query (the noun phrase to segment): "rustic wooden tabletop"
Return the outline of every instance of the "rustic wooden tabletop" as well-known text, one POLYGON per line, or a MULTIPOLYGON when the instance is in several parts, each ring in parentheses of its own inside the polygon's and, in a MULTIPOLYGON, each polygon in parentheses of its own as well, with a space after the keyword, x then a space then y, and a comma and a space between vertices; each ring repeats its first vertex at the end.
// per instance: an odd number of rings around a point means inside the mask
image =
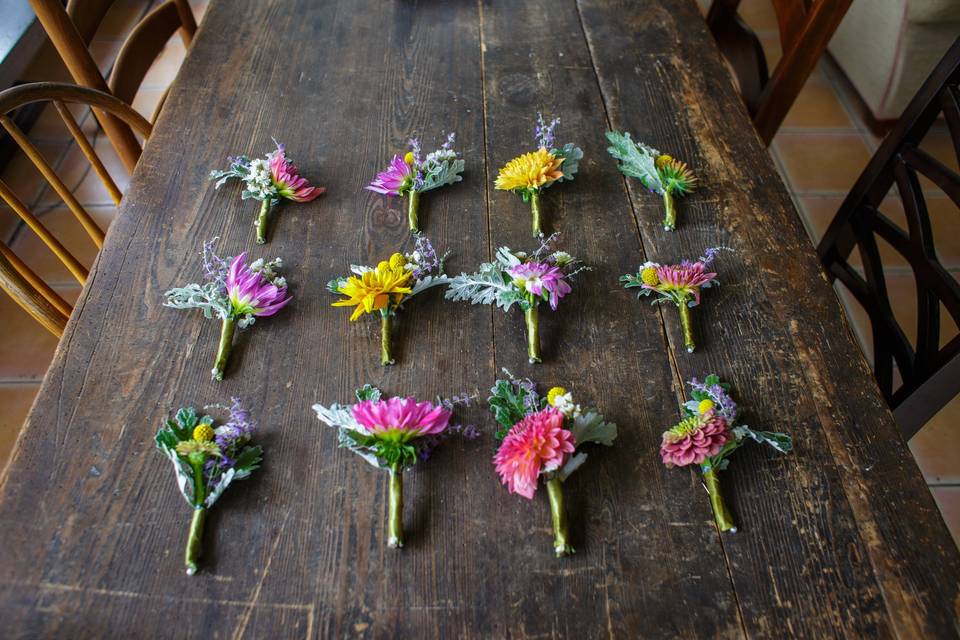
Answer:
MULTIPOLYGON (((960 559, 919 472, 876 390, 784 187, 750 123, 693 0, 532 0, 525 2, 213 0, 64 337, 0 488, 0 613, 6 637, 709 637, 957 637, 960 559), (333 308, 324 284, 352 263, 370 263, 411 245, 403 205, 361 189, 414 133, 430 144, 453 130, 468 163, 463 182, 424 197, 420 221, 438 248, 452 250, 447 272, 473 269, 502 245, 529 249, 529 211, 517 196, 491 189, 498 166, 530 146, 536 111, 561 117, 561 138, 581 144, 586 154, 576 181, 545 193, 546 227, 564 232, 563 247, 593 266, 557 313, 541 313, 544 364, 527 365, 521 316, 424 295, 400 320, 394 341, 398 366, 380 367, 376 321, 349 323, 345 310, 333 308), (502 367, 549 385, 564 384, 621 426, 617 446, 597 452, 565 486, 576 556, 558 560, 551 554, 549 511, 542 491, 532 503, 507 493, 492 470, 492 439, 451 443, 406 478, 406 547, 398 552, 385 546, 386 476, 336 446, 336 433, 316 420, 311 404, 349 401, 353 389, 369 381, 390 393, 419 395, 487 390, 502 367), (237 395, 251 407, 266 454, 263 470, 231 489, 210 513, 202 572, 188 579, 181 556, 189 516, 167 460, 153 449, 153 436, 165 415, 182 405, 224 402, 237 395), (661 432, 678 420, 683 380, 714 371, 732 382, 750 425, 792 433, 796 451, 784 456, 745 446, 721 481, 741 531, 720 536, 696 471, 664 468, 657 454, 661 432), (224 382, 209 380, 219 323, 161 306, 166 288, 197 280, 201 242, 218 235, 222 253, 285 258, 295 301, 241 336, 224 382), (239 186, 215 191, 206 176, 230 154, 266 152, 272 136, 283 141, 306 175, 329 191, 311 204, 280 204, 266 248, 252 243, 256 203, 239 201, 239 186), (693 315, 702 348, 684 352, 675 311, 638 302, 616 279, 646 260, 693 258, 714 244, 730 247, 716 262, 724 286, 709 291, 693 315), (702 190, 680 202, 680 227, 673 234, 661 230, 661 200, 620 176, 602 134, 615 127, 689 162, 702 177, 702 190)), ((490 433, 493 423, 482 405, 467 417, 490 433)))

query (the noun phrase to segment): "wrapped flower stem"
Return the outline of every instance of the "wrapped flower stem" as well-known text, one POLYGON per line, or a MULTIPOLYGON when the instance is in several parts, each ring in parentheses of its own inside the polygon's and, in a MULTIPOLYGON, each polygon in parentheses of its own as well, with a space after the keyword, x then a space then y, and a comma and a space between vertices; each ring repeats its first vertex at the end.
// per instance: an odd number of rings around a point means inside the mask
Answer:
POLYGON ((687 301, 685 300, 677 304, 684 343, 687 352, 692 353, 695 349, 695 344, 693 336, 691 313, 691 309, 687 301))
POLYGON ((664 229, 670 231, 675 230, 676 224, 676 204, 671 190, 665 190, 662 195, 665 209, 665 215, 663 223, 664 229))
POLYGON ((267 222, 271 207, 271 201, 269 200, 262 201, 257 219, 256 228, 256 240, 257 244, 265 244, 267 239, 267 222))
POLYGON ((789 435, 776 432, 758 431, 738 422, 739 413, 736 404, 729 395, 730 385, 722 382, 718 376, 711 374, 702 382, 694 378, 688 382, 691 389, 690 399, 683 406, 684 419, 663 433, 660 451, 662 461, 668 468, 698 465, 702 473, 703 481, 717 526, 721 532, 737 532, 736 526, 722 494, 718 474, 729 467, 729 456, 741 446, 751 440, 768 445, 783 454, 792 451, 792 440, 789 435))
POLYGON ((384 366, 392 365, 396 363, 391 354, 391 343, 392 317, 388 313, 381 311, 381 364, 384 366))
POLYGON ((387 545, 391 548, 403 548, 403 530, 402 521, 403 501, 402 466, 397 462, 390 470, 389 483, 387 538, 387 545))
POLYGON ((532 235, 535 237, 542 235, 541 220, 540 197, 539 191, 535 191, 530 194, 530 200, 532 219, 532 235))
POLYGON ((222 381, 225 373, 226 367, 232 348, 236 326, 236 320, 231 317, 222 319, 221 333, 214 365, 212 372, 213 380, 222 381))
POLYGON ((528 359, 531 364, 542 362, 540 347, 538 305, 534 302, 524 311, 527 339, 528 359))
POLYGON ((558 477, 553 477, 546 483, 551 514, 554 536, 554 548, 557 558, 573 554, 575 550, 569 542, 569 536, 562 484, 558 477))
POLYGON ((413 234, 419 231, 418 219, 420 195, 419 191, 412 190, 407 194, 408 198, 408 215, 409 229, 413 234))
POLYGON ((202 548, 202 537, 206 514, 206 508, 194 508, 189 529, 187 542, 185 550, 185 563, 187 575, 195 575, 198 569, 198 561, 202 548))
POLYGON ((611 446, 617 435, 617 425, 605 422, 596 409, 583 409, 573 402, 572 394, 560 387, 551 388, 545 399, 539 396, 534 383, 527 379, 518 380, 511 377, 496 381, 488 401, 491 410, 501 428, 495 436, 500 442, 493 460, 496 471, 510 492, 532 501, 541 479, 546 486, 553 530, 553 546, 556 557, 564 557, 574 553, 569 534, 562 483, 584 464, 588 455, 579 448, 590 442, 611 446))
POLYGON ((723 532, 729 532, 734 533, 738 530, 734 524, 733 519, 723 498, 719 478, 716 471, 708 465, 701 465, 702 473, 705 487, 708 493, 712 510, 718 527, 723 532))

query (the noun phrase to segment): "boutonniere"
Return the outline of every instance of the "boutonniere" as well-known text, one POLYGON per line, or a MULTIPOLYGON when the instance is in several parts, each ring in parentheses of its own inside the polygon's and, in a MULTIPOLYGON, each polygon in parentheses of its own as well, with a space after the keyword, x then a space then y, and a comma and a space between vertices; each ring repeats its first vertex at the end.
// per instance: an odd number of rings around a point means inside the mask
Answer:
POLYGON ((248 412, 241 407, 237 399, 233 397, 228 420, 217 427, 211 415, 199 416, 193 407, 182 408, 158 430, 155 439, 156 447, 173 463, 180 492, 193 510, 185 552, 186 573, 193 576, 197 570, 197 562, 202 550, 202 537, 206 513, 234 480, 245 479, 261 465, 263 449, 250 443, 253 428, 248 412))
POLYGON ((690 309, 700 304, 701 290, 713 286, 719 286, 716 273, 707 271, 722 248, 708 248, 703 256, 692 262, 685 260, 678 264, 666 265, 648 261, 642 265, 637 274, 627 274, 620 277, 620 282, 627 288, 639 288, 638 297, 656 294, 653 304, 668 302, 672 302, 678 307, 685 348, 691 353, 695 350, 690 309))
POLYGON ((660 452, 662 460, 667 467, 699 465, 717 524, 721 531, 737 531, 723 498, 717 473, 728 468, 729 462, 728 457, 742 445, 750 440, 769 445, 782 454, 792 451, 792 438, 787 434, 754 430, 737 422, 738 414, 737 406, 729 395, 730 385, 722 382, 717 375, 708 375, 703 382, 693 379, 688 382, 692 390, 691 399, 683 405, 685 418, 663 434, 660 452))
POLYGON ((513 159, 500 169, 494 185, 497 190, 512 191, 521 196, 524 202, 530 202, 532 217, 532 229, 534 237, 542 234, 541 221, 540 192, 558 182, 573 180, 578 170, 578 164, 583 156, 583 151, 573 143, 567 143, 560 147, 556 146, 556 129, 560 121, 557 117, 548 124, 544 122, 542 114, 538 113, 535 131, 535 140, 538 147, 536 151, 523 154, 513 159))
POLYGON ((319 419, 326 424, 338 430, 339 446, 347 449, 358 455, 370 464, 389 473, 387 545, 392 548, 402 548, 404 541, 402 522, 403 496, 402 474, 428 459, 433 449, 452 433, 458 433, 471 440, 479 435, 475 427, 450 424, 456 407, 469 404, 471 397, 464 395, 446 399, 439 399, 436 404, 418 401, 412 397, 396 397, 384 398, 380 390, 369 384, 356 391, 357 404, 349 405, 332 404, 329 408, 319 404, 312 405, 319 419))
POLYGON ((643 186, 650 191, 662 195, 666 214, 663 223, 665 230, 674 230, 676 226, 676 211, 674 196, 685 196, 697 189, 698 179, 689 168, 687 164, 642 143, 633 141, 628 133, 612 131, 606 134, 612 146, 608 147, 608 152, 620 162, 619 169, 624 175, 639 179, 643 186))
POLYGON ((228 157, 229 167, 226 171, 217 170, 211 171, 210 180, 216 180, 215 189, 219 189, 228 180, 235 178, 244 182, 244 188, 241 195, 242 199, 254 199, 262 201, 255 224, 258 244, 265 244, 267 236, 267 220, 272 207, 282 200, 289 200, 297 202, 310 202, 326 191, 324 187, 312 187, 286 155, 284 145, 275 141, 276 150, 267 154, 264 158, 251 160, 246 156, 228 157))
POLYGON ((420 141, 414 138, 409 141, 411 150, 403 156, 395 155, 387 169, 379 173, 375 179, 365 188, 371 191, 393 197, 408 196, 408 215, 410 232, 419 232, 418 214, 420 194, 446 185, 453 184, 462 180, 461 174, 464 170, 465 162, 453 148, 455 141, 455 133, 450 133, 441 147, 423 157, 420 141))
POLYGON ((596 443, 611 447, 617 436, 617 425, 606 422, 597 409, 584 409, 574 402, 572 394, 561 387, 551 388, 546 398, 539 397, 533 381, 511 379, 497 379, 487 403, 501 427, 495 436, 499 444, 493 460, 497 472, 509 491, 532 500, 542 478, 547 488, 553 526, 555 552, 558 558, 575 552, 570 543, 562 487, 562 483, 585 462, 588 455, 578 449, 586 443, 596 443))
POLYGON ((443 274, 443 262, 448 255, 438 256, 427 237, 417 234, 414 253, 408 254, 395 253, 375 267, 351 265, 352 275, 331 280, 327 290, 346 297, 335 302, 331 306, 355 307, 350 320, 355 321, 365 314, 379 312, 381 325, 381 365, 391 365, 395 363, 391 353, 391 343, 392 319, 407 300, 431 287, 449 282, 449 278, 443 274))
POLYGON ((531 254, 513 251, 503 246, 497 251, 495 261, 481 264, 479 272, 472 274, 463 273, 450 279, 446 297, 452 300, 468 300, 473 304, 495 304, 506 312, 516 303, 524 312, 527 338, 529 363, 542 362, 540 349, 538 308, 541 302, 548 302, 551 309, 556 310, 560 299, 572 292, 571 281, 576 274, 589 268, 566 252, 551 250, 551 244, 555 241, 557 233, 542 241, 540 247, 531 254))
POLYGON ((203 256, 204 284, 193 283, 166 291, 164 305, 178 309, 201 309, 206 318, 220 317, 222 323, 220 340, 212 373, 213 380, 222 380, 231 350, 236 329, 244 329, 254 323, 257 317, 271 316, 288 304, 292 297, 288 295, 286 279, 277 274, 283 263, 280 258, 267 262, 259 259, 247 265, 245 252, 234 258, 221 259, 212 251, 216 238, 203 244, 203 256))

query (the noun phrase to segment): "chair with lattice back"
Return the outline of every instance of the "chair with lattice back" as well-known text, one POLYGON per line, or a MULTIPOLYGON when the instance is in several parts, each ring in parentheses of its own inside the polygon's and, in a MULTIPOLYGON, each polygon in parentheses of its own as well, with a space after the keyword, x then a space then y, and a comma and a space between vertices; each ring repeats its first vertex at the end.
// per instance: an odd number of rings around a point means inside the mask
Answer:
POLYGON ((830 278, 840 281, 866 310, 872 329, 873 365, 876 379, 906 438, 916 433, 935 413, 960 392, 960 335, 941 345, 946 338, 941 331, 941 305, 960 326, 960 285, 938 259, 927 205, 919 179, 921 175, 933 182, 960 210, 960 176, 919 147, 930 128, 942 113, 955 151, 960 155, 960 42, 958 38, 919 91, 853 187, 818 246, 818 254, 830 278), (892 311, 877 239, 887 242, 910 266, 917 288, 917 332, 914 347, 892 311), (881 202, 895 187, 906 216, 906 229, 901 228, 880 210, 881 202), (857 248, 863 267, 862 273, 849 263, 853 250, 857 248), (894 367, 901 381, 896 387, 894 367))
MULTIPOLYGON (((82 104, 112 115, 146 139, 151 134, 151 125, 127 104, 112 95, 92 89, 64 83, 34 83, 22 85, 0 92, 0 123, 68 208, 98 249, 102 246, 105 234, 68 188, 50 164, 8 114, 25 105, 41 102, 51 102, 80 149, 118 204, 122 195, 66 104, 82 104)), ((71 306, 25 264, 6 243, 0 241, 0 287, 41 324, 59 337, 62 333, 72 310, 71 306)), ((80 262, 44 225, 17 196, 9 185, 0 179, 0 197, 54 254, 81 285, 85 283, 89 272, 80 262)))
MULTIPOLYGON (((187 0, 164 0, 151 9, 132 29, 124 41, 108 78, 104 78, 88 48, 97 30, 106 17, 115 0, 69 0, 64 4, 63 0, 29 0, 41 24, 74 80, 78 84, 111 93, 127 104, 131 104, 152 63, 157 59, 168 41, 178 33, 188 48, 197 29, 196 23, 187 0)), ((132 171, 139 153, 138 144, 133 133, 122 120, 94 111, 108 138, 127 168, 132 171)), ((155 121, 166 98, 164 92, 150 120, 155 121)))
POLYGON ((824 51, 853 0, 771 0, 778 24, 782 55, 771 76, 763 47, 757 35, 739 16, 738 10, 741 0, 713 0, 707 15, 707 23, 721 52, 736 76, 742 96, 762 140, 769 145, 824 51))

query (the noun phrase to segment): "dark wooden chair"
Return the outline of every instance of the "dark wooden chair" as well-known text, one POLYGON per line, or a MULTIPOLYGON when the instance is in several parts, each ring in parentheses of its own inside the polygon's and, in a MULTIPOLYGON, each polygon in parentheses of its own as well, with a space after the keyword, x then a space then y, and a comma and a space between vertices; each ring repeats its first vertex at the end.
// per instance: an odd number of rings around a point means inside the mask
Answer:
MULTIPOLYGON (((178 32, 188 48, 197 28, 196 23, 187 0, 166 0, 150 11, 129 33, 116 59, 109 79, 103 77, 88 47, 114 0, 69 0, 66 5, 60 0, 29 0, 36 15, 71 75, 78 84, 111 93, 127 104, 131 103, 148 70, 171 37, 178 32)), ((97 118, 127 169, 132 171, 139 156, 139 145, 130 128, 122 121, 110 115, 94 111, 97 118)), ((163 103, 162 98, 151 120, 155 120, 163 103)))
MULTIPOLYGON (((80 149, 118 203, 122 195, 66 104, 83 104, 109 114, 130 127, 146 139, 151 133, 151 124, 124 102, 109 94, 85 87, 62 83, 34 83, 22 85, 0 92, 0 124, 32 162, 48 183, 64 202, 98 249, 102 246, 105 234, 70 191, 38 150, 7 114, 27 104, 42 102, 52 103, 80 149)), ((62 333, 72 309, 70 305, 28 267, 4 242, 0 242, 0 287, 47 329, 59 337, 62 333)), ((85 283, 89 272, 43 224, 16 195, 6 183, 0 180, 0 197, 47 246, 80 284, 85 283)), ((137 157, 140 151, 138 142, 137 157)))
POLYGON ((941 348, 940 305, 960 324, 960 285, 938 260, 926 202, 917 176, 927 176, 960 210, 960 176, 918 146, 936 119, 943 114, 955 151, 960 152, 960 43, 958 39, 919 91, 853 187, 818 246, 818 254, 830 278, 841 281, 868 313, 873 333, 873 363, 876 379, 907 439, 916 433, 935 413, 960 392, 960 335, 941 348), (916 344, 915 348, 892 313, 876 238, 880 237, 907 261, 914 276, 918 295, 916 344), (880 211, 881 201, 895 188, 905 211, 908 230, 902 229, 880 211), (850 265, 849 258, 856 247, 863 265, 863 274, 850 265), (894 364, 903 383, 894 388, 894 364))
POLYGON ((769 145, 828 44, 853 0, 771 0, 776 14, 779 29, 782 57, 770 75, 766 58, 759 38, 743 21, 737 12, 741 0, 713 0, 707 15, 707 22, 721 52, 732 68, 738 81, 741 93, 761 139, 769 145))

